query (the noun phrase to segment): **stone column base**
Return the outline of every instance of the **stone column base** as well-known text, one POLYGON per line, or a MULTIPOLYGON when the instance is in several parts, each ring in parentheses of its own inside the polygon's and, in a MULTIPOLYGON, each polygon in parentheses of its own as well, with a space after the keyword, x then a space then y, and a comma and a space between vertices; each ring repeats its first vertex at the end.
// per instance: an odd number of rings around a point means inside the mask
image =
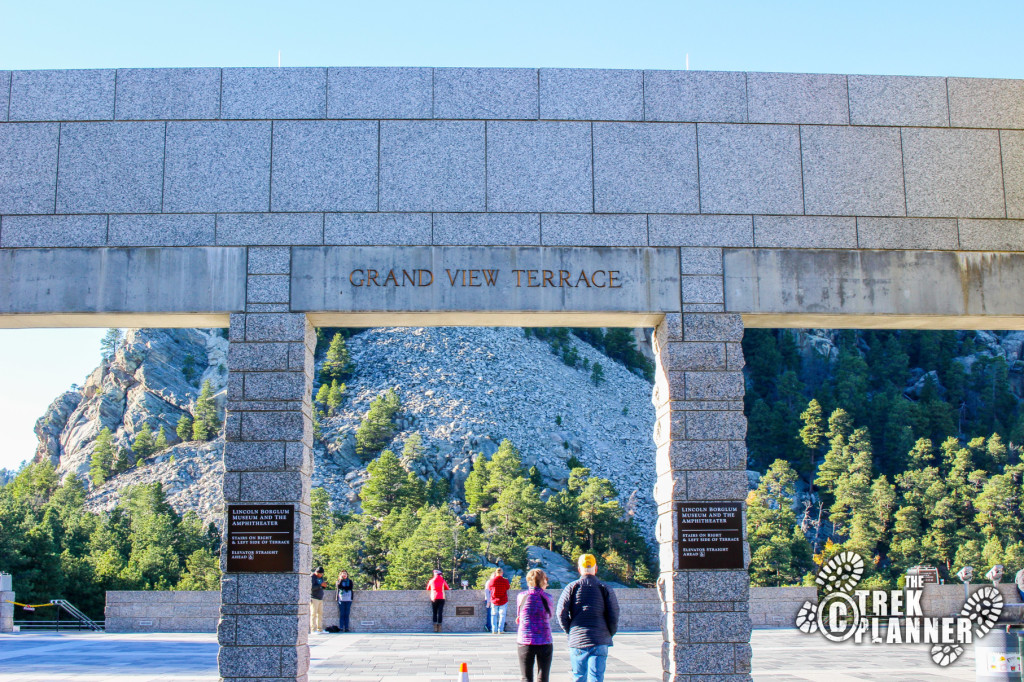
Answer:
POLYGON ((7 602, 13 602, 15 599, 15 593, 12 591, 4 591, 0 593, 0 633, 8 633, 13 632, 14 609, 14 605, 7 602))

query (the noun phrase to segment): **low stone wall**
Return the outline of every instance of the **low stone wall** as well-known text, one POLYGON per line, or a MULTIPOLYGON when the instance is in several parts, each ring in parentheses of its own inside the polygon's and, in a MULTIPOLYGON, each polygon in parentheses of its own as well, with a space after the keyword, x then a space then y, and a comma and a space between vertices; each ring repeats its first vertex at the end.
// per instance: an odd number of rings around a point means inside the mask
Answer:
MULTIPOLYGON (((941 585, 929 584, 924 586, 921 602, 923 611, 926 615, 939 617, 958 614, 965 602, 965 593, 963 584, 949 584, 941 585)), ((1010 583, 997 584, 1006 604, 1014 604, 1022 602, 1014 584, 1010 583)), ((1012 620, 1021 620, 1023 609, 1020 607, 1004 608, 1000 621, 1012 620)), ((985 584, 983 583, 970 584, 970 592, 973 593, 985 584)))
MULTIPOLYGON (((106 629, 111 632, 215 632, 219 615, 220 592, 112 591, 106 593, 106 629)), ((425 591, 357 591, 350 619, 353 632, 431 632, 430 607, 425 591)), ((796 614, 804 602, 816 600, 816 589, 812 587, 752 587, 750 593, 750 616, 753 627, 794 627, 796 614)), ((656 589, 617 589, 616 594, 620 604, 620 630, 625 631, 654 631, 660 629, 661 608, 656 589)), ((450 593, 445 607, 444 630, 452 632, 482 632, 484 628, 484 600, 482 591, 457 590, 450 593)), ((958 613, 964 602, 963 585, 926 585, 922 599, 923 612, 930 616, 944 616, 958 613)), ((335 592, 328 591, 324 601, 324 624, 338 624, 338 613, 335 592)), ((13 606, 4 603, 0 608, 0 632, 9 631, 13 621, 13 606)), ((999 588, 1007 604, 1021 602, 1013 584, 1000 584, 999 588)), ((506 629, 514 631, 514 607, 517 591, 512 591, 506 629)), ((1005 610, 1003 620, 1022 618, 1024 610, 1018 607, 1005 610)), ((15 599, 12 592, 0 593, 0 599, 15 599)), ((558 632, 558 625, 552 618, 553 629, 558 632)), ((971 585, 974 592, 981 585, 971 585)), ((557 599, 557 589, 552 596, 557 599)))
POLYGON ((106 595, 105 618, 107 632, 216 632, 219 617, 220 591, 107 591, 106 595))
MULTIPOLYGON (((817 601, 816 587, 760 588, 752 587, 750 598, 750 615, 753 627, 795 627, 795 615, 805 601, 817 601)), ((958 614, 963 606, 965 599, 963 584, 952 584, 939 585, 929 584, 924 587, 921 601, 922 611, 926 616, 941 617, 958 614)), ((1014 584, 1000 584, 998 586, 1006 604, 1020 604, 1021 600, 1014 584)), ((1001 621, 1024 619, 1024 608, 1017 606, 1004 609, 1001 621)), ((983 584, 972 584, 969 589, 972 594, 983 584)))
MULTIPOLYGON (((360 591, 355 594, 350 620, 352 631, 381 632, 398 631, 427 632, 432 630, 430 604, 425 591, 360 591)), ((616 589, 615 593, 620 604, 620 631, 651 631, 660 629, 660 602, 655 589, 616 589)), ((484 632, 485 606, 483 590, 456 590, 449 593, 444 612, 444 631, 457 632, 484 632)), ((335 592, 331 591, 325 597, 324 614, 325 624, 338 624, 338 613, 335 592)), ((506 631, 515 631, 514 610, 518 591, 512 589, 509 593, 509 604, 506 626, 506 631)), ((557 632, 559 627, 553 613, 552 628, 557 632)), ((553 601, 557 601, 558 590, 552 592, 553 601)))
POLYGON ((816 587, 751 587, 749 611, 752 625, 756 627, 794 627, 796 615, 802 605, 807 601, 816 601, 817 597, 816 587))
MULTIPOLYGON (((113 632, 215 632, 219 613, 219 593, 215 591, 201 592, 112 592, 107 592, 106 611, 107 630, 113 632)), ((350 619, 353 631, 370 632, 431 632, 430 606, 425 591, 357 591, 350 619)), ((805 600, 816 598, 814 588, 751 588, 751 620, 755 627, 790 627, 794 625, 795 615, 805 600)), ((661 629, 661 607, 656 589, 617 589, 616 593, 620 606, 620 631, 655 631, 661 629)), ((452 632, 482 632, 484 628, 484 600, 482 591, 457 590, 450 593, 445 607, 444 630, 452 632)), ((338 624, 338 610, 335 593, 329 590, 324 599, 324 624, 338 624)), ((506 629, 514 630, 514 615, 509 614, 506 629)), ((509 605, 514 605, 517 592, 511 591, 509 605)), ((552 618, 553 629, 558 632, 558 625, 552 618)))

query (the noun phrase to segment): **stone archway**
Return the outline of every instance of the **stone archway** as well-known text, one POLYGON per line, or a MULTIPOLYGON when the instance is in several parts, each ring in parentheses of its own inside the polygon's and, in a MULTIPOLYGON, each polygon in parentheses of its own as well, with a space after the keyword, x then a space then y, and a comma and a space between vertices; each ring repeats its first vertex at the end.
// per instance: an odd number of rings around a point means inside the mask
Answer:
MULTIPOLYGON (((740 338, 743 326, 1021 327, 1023 308, 1015 295, 1024 261, 1020 230, 1024 209, 1024 130, 1019 104, 1021 82, 955 78, 561 69, 302 68, 298 69, 143 69, 0 72, 0 223, 0 326, 159 325, 231 326, 226 501, 285 504, 295 509, 297 547, 309 545, 311 326, 336 313, 370 324, 376 314, 398 324, 578 324, 657 325, 658 501, 665 626, 665 680, 701 675, 747 680, 750 666, 746 573, 741 569, 681 569, 675 505, 739 501, 745 492, 740 338), (368 247, 412 263, 410 248, 449 249, 453 259, 519 256, 541 259, 526 270, 566 270, 543 262, 560 248, 633 252, 641 260, 673 254, 670 307, 647 284, 620 299, 564 297, 565 286, 508 294, 500 301, 471 289, 411 303, 385 291, 353 304, 337 265, 368 247)), ((305 679, 308 551, 298 551, 289 573, 227 573, 222 589, 221 671, 225 679, 305 679)))

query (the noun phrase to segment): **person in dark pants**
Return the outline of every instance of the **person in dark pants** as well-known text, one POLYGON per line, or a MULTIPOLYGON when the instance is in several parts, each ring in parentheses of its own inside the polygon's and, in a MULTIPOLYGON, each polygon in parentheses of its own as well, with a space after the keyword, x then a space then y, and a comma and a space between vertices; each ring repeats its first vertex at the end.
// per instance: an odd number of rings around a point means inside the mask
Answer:
POLYGON ((484 615, 485 617, 484 628, 486 632, 491 632, 491 592, 489 588, 485 587, 484 592, 484 615))
POLYGON ((311 634, 320 634, 324 633, 322 616, 323 610, 324 584, 325 584, 324 571, 322 567, 318 567, 314 572, 312 576, 311 587, 310 612, 310 630, 311 634))
POLYGON ((538 668, 538 682, 549 682, 553 653, 553 645, 550 621, 553 611, 551 599, 545 590, 548 584, 547 576, 541 569, 532 569, 527 573, 526 581, 529 588, 518 595, 516 613, 518 650, 522 682, 534 682, 534 667, 538 668))
POLYGON ((444 579, 440 570, 434 569, 432 578, 427 585, 427 590, 431 600, 432 614, 432 620, 435 634, 442 631, 443 612, 445 603, 446 591, 451 589, 444 579))
POLYGON ((336 586, 339 612, 339 629, 343 632, 350 632, 350 615, 354 594, 354 583, 349 577, 347 571, 340 572, 336 586))
POLYGON ((590 554, 584 554, 579 558, 578 567, 581 577, 565 587, 559 599, 556 610, 561 627, 569 636, 570 657, 573 682, 603 682, 607 660, 608 649, 617 630, 619 614, 619 607, 614 591, 596 578, 597 566, 596 558, 590 554))

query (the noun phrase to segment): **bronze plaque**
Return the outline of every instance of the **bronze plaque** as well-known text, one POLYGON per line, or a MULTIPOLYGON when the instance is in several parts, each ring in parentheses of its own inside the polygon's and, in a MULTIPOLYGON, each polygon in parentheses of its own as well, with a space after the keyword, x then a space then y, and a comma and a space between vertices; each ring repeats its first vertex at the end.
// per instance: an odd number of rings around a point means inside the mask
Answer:
POLYGON ((678 560, 680 569, 743 569, 742 506, 740 502, 678 502, 678 560))
POLYGON ((455 606, 455 616, 475 616, 475 606, 455 606))
POLYGON ((294 551, 294 507, 290 505, 228 505, 227 572, 292 572, 294 551))

